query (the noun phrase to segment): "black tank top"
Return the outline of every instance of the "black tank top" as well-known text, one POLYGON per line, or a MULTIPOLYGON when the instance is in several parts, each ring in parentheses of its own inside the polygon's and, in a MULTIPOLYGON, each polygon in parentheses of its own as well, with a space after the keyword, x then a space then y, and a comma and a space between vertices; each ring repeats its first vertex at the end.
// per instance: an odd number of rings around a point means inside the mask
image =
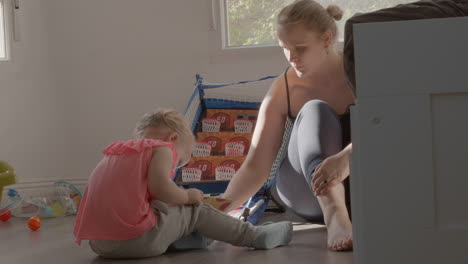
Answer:
MULTIPOLYGON (((351 135, 350 126, 350 116, 349 105, 345 113, 341 115, 338 115, 340 122, 342 130, 342 136, 343 148, 350 144, 351 142, 350 133, 351 135)), ((288 116, 293 122, 296 118, 292 116, 289 89, 287 74, 289 67, 287 67, 284 73, 285 84, 287 97, 288 112, 288 116)))
POLYGON ((290 104, 289 85, 288 87, 288 84, 287 73, 289 69, 289 67, 287 67, 284 73, 285 84, 286 88, 287 99, 288 111, 288 117, 292 120, 294 121, 295 119, 296 118, 292 116, 290 104))

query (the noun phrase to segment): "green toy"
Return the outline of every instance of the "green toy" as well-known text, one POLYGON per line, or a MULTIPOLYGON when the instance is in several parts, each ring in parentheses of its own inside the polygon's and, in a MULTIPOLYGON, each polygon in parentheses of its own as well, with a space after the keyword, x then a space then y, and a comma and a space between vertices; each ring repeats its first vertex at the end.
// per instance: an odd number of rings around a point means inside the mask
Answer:
POLYGON ((4 186, 11 185, 16 183, 16 177, 15 172, 12 166, 6 162, 1 160, 0 161, 0 204, 1 202, 2 194, 4 186))

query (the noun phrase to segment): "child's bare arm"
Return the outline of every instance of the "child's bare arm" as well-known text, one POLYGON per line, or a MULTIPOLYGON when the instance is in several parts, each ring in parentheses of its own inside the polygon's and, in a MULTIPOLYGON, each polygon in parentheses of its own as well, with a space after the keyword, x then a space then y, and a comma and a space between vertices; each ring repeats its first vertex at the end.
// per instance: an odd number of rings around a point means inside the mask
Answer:
POLYGON ((167 203, 183 205, 184 204, 199 204, 203 197, 203 193, 199 190, 191 189, 185 190, 178 187, 170 178, 172 171, 172 151, 166 147, 153 148, 153 155, 148 172, 148 189, 153 198, 167 203))

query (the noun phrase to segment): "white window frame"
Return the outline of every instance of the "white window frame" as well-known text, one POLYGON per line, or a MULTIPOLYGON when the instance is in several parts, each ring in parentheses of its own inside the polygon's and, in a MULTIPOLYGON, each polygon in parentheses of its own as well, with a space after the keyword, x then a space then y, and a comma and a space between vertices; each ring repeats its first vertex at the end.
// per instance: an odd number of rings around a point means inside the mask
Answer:
POLYGON ((11 45, 10 47, 11 40, 10 27, 11 29, 10 23, 11 19, 10 12, 8 11, 12 10, 11 1, 4 0, 0 0, 0 4, 1 4, 3 8, 2 9, 3 13, 2 14, 4 39, 3 37, 5 52, 5 57, 0 57, 0 62, 10 61, 11 55, 11 45))
POLYGON ((226 19, 224 9, 224 0, 211 0, 211 10, 210 41, 209 46, 210 50, 209 54, 210 56, 209 60, 210 64, 226 63, 230 63, 261 60, 267 57, 282 56, 284 57, 283 52, 277 44, 270 45, 254 46, 232 47, 226 47, 225 43, 226 29, 225 31, 226 19))
POLYGON ((8 78, 17 74, 22 71, 22 63, 21 63, 24 58, 24 56, 21 51, 22 51, 24 46, 20 44, 19 33, 19 29, 20 28, 16 27, 16 38, 14 30, 15 28, 15 23, 18 23, 19 17, 19 10, 15 10, 15 5, 19 2, 16 0, 1 0, 4 5, 4 13, 6 41, 6 59, 0 59, 0 76, 8 76, 8 78), (15 14, 17 19, 15 22, 15 14))
MULTIPOLYGON (((240 61, 259 60, 266 58, 264 57, 280 56, 284 57, 282 49, 279 47, 278 43, 264 45, 238 46, 232 47, 226 46, 227 32, 227 21, 225 5, 225 0, 211 0, 211 24, 210 29, 211 33, 210 40, 210 63, 223 63, 240 61)), ((338 40, 335 44, 339 50, 343 50, 343 40, 338 40)))
MULTIPOLYGON (((219 10, 221 26, 221 38, 222 42, 221 45, 223 50, 236 49, 256 49, 260 48, 279 47, 278 43, 270 44, 259 45, 239 46, 227 46, 228 30, 227 16, 226 3, 227 0, 218 0, 219 2, 219 10)), ((342 50, 344 41, 344 39, 339 39, 336 41, 336 45, 338 49, 342 50)))
POLYGON ((220 6, 219 13, 220 15, 221 29, 222 49, 226 50, 231 49, 262 48, 274 47, 278 47, 279 46, 277 43, 271 44, 256 45, 242 46, 228 46, 226 45, 228 41, 228 20, 226 6, 226 1, 228 0, 220 0, 219 2, 220 6))

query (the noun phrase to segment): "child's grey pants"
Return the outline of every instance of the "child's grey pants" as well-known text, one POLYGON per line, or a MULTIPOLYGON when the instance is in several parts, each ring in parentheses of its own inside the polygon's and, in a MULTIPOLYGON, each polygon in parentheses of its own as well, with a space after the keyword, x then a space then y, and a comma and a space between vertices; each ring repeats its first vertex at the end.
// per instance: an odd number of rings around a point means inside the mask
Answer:
POLYGON ((238 246, 252 247, 255 239, 255 227, 249 223, 234 218, 214 208, 207 203, 203 203, 199 206, 181 206, 169 205, 160 201, 154 200, 152 204, 158 217, 156 226, 142 235, 132 239, 119 241, 109 240, 91 240, 90 245, 94 252, 103 257, 108 258, 139 258, 156 256, 164 253, 171 244, 179 239, 188 235, 193 232, 197 232, 209 238, 229 243, 238 246))

